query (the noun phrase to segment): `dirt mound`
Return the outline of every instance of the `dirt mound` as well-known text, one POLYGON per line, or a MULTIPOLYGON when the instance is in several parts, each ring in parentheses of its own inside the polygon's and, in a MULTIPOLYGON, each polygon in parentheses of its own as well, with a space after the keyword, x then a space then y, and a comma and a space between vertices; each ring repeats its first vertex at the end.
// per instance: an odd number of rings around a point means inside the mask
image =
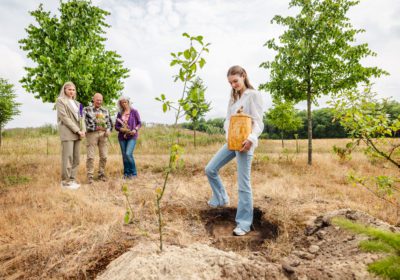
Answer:
POLYGON ((331 219, 335 217, 343 217, 373 227, 395 232, 399 232, 400 229, 390 225, 363 212, 346 209, 333 211, 321 216, 315 217, 311 219, 306 228, 304 234, 297 236, 294 240, 295 248, 289 256, 285 257, 282 261, 282 267, 285 271, 289 279, 313 279, 317 280, 326 279, 357 279, 361 280, 368 279, 381 279, 367 272, 367 265, 380 257, 377 254, 364 252, 359 249, 358 245, 361 240, 365 240, 367 237, 360 235, 356 235, 349 231, 340 228, 331 224, 331 219))
POLYGON ((123 279, 219 279, 223 278, 230 279, 283 279, 277 264, 264 263, 246 258, 232 252, 227 252, 202 244, 193 244, 185 248, 181 248, 177 246, 167 246, 162 253, 159 253, 157 246, 153 243, 144 243, 135 247, 110 264, 106 272, 99 276, 97 279, 101 280, 112 279, 114 280, 123 279))

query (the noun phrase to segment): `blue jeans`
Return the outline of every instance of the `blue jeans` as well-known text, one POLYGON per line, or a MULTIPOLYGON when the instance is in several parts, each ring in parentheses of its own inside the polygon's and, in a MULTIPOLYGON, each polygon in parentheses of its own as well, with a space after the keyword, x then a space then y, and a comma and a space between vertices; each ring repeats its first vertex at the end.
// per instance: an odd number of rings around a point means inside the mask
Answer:
POLYGON ((124 169, 124 177, 128 177, 137 176, 137 172, 135 162, 133 155, 133 152, 136 145, 136 140, 134 139, 131 139, 127 140, 119 140, 119 144, 120 144, 123 161, 124 169))
POLYGON ((212 197, 209 203, 212 206, 221 206, 229 202, 229 197, 218 173, 219 169, 225 165, 234 158, 236 157, 237 161, 238 183, 238 206, 235 220, 238 227, 245 231, 249 231, 253 221, 253 202, 252 191, 250 181, 252 155, 247 152, 229 151, 226 143, 214 156, 206 166, 205 171, 212 189, 212 197))

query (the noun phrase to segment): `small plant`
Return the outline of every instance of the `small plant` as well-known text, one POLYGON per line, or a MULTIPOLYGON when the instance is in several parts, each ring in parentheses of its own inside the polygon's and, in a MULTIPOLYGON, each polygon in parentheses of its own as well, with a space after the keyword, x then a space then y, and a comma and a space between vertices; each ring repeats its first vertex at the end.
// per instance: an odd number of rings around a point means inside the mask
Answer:
POLYGON ((400 189, 398 185, 400 180, 394 177, 381 175, 379 176, 364 177, 358 175, 353 172, 350 172, 347 177, 348 181, 354 185, 354 186, 359 185, 365 188, 377 197, 392 205, 396 208, 397 212, 397 218, 400 214, 400 189))
POLYGON ((127 224, 132 224, 134 221, 134 212, 132 208, 131 202, 129 200, 129 191, 127 183, 123 183, 122 186, 122 192, 124 196, 126 199, 126 211, 124 217, 124 223, 127 224))
POLYGON ((296 156, 293 152, 292 154, 288 148, 285 148, 281 151, 283 152, 279 154, 278 161, 280 162, 293 163, 296 157, 296 156))
POLYGON ((339 158, 341 162, 343 162, 351 160, 351 154, 354 149, 359 145, 359 141, 355 141, 355 142, 348 142, 344 148, 336 146, 335 144, 333 147, 333 151, 339 158))
POLYGON ((331 103, 334 108, 335 119, 338 119, 353 140, 355 146, 362 142, 367 146, 366 153, 369 157, 380 158, 384 159, 400 169, 400 144, 393 138, 400 129, 400 115, 392 119, 385 111, 382 104, 385 103, 376 99, 376 93, 372 92, 371 86, 367 85, 363 91, 353 90, 344 91, 336 96, 331 103))
POLYGON ((191 36, 187 33, 183 33, 182 36, 189 39, 189 48, 183 51, 183 52, 171 53, 172 59, 170 66, 180 65, 179 74, 175 75, 174 80, 183 82, 183 88, 181 98, 176 102, 171 101, 166 98, 165 94, 161 94, 156 100, 162 103, 162 109, 164 113, 172 109, 175 111, 175 117, 174 128, 169 149, 170 151, 170 155, 168 167, 166 168, 163 186, 156 188, 156 203, 158 219, 160 242, 160 250, 163 251, 163 226, 161 206, 161 202, 167 186, 169 175, 175 170, 177 162, 179 162, 180 155, 183 153, 183 149, 176 143, 179 136, 177 129, 178 120, 190 111, 197 113, 194 106, 185 104, 195 104, 189 99, 198 96, 198 94, 190 95, 188 86, 189 82, 193 84, 196 79, 196 74, 198 69, 203 68, 206 62, 202 56, 203 52, 208 52, 209 43, 203 43, 203 36, 191 36), (196 50, 195 46, 199 46, 200 50, 196 50), (182 107, 186 105, 186 109, 182 107))
POLYGON ((190 120, 193 125, 193 132, 194 146, 196 149, 196 131, 198 128, 200 119, 211 109, 210 102, 207 103, 204 96, 206 88, 203 83, 202 79, 197 78, 193 82, 187 93, 186 98, 179 100, 179 103, 182 107, 186 115, 186 120, 190 120))
POLYGON ((386 253, 385 257, 368 265, 368 271, 377 275, 385 277, 389 279, 400 279, 400 234, 377 229, 371 227, 367 227, 361 224, 354 223, 346 219, 340 218, 334 218, 332 223, 358 234, 364 234, 372 239, 360 242, 359 246, 363 250, 369 252, 377 252, 386 253))
POLYGON ((27 183, 31 180, 30 178, 26 176, 22 176, 18 174, 16 176, 14 175, 6 176, 4 182, 5 180, 5 185, 11 186, 13 185, 17 185, 27 183))
MULTIPOLYGON (((366 146, 365 153, 373 164, 379 160, 387 162, 400 169, 400 145, 395 137, 396 133, 400 130, 400 115, 392 118, 387 113, 383 106, 384 102, 379 102, 376 98, 376 93, 372 92, 371 86, 367 85, 362 91, 354 90, 344 91, 336 96, 331 103, 334 108, 335 118, 339 120, 342 125, 352 138, 352 142, 349 147, 352 148, 363 142, 366 146)), ((399 217, 400 206, 399 189, 398 185, 399 179, 386 176, 368 177, 360 176, 350 173, 348 178, 352 183, 361 185, 378 197, 396 207, 397 213, 397 217, 399 217)))
POLYGON ((296 143, 296 153, 299 153, 300 151, 298 140, 299 138, 299 134, 295 133, 294 136, 296 143))

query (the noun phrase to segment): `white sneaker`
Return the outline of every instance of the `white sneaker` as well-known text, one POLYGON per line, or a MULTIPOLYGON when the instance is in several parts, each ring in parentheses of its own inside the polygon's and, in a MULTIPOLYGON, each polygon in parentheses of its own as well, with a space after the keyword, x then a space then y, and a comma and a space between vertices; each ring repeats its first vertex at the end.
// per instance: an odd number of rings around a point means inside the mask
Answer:
POLYGON ((230 206, 230 202, 228 201, 221 205, 215 205, 211 203, 211 200, 207 202, 207 205, 211 208, 217 208, 224 207, 228 207, 230 206))
POLYGON ((62 188, 65 189, 75 190, 79 188, 80 186, 81 185, 73 181, 70 182, 62 182, 61 185, 62 188))
POLYGON ((75 190, 79 188, 80 188, 81 185, 78 183, 74 181, 70 182, 70 189, 74 189, 75 190))
POLYGON ((247 232, 238 227, 237 227, 233 230, 233 234, 236 236, 243 236, 247 234, 248 233, 250 232, 248 230, 247 232))

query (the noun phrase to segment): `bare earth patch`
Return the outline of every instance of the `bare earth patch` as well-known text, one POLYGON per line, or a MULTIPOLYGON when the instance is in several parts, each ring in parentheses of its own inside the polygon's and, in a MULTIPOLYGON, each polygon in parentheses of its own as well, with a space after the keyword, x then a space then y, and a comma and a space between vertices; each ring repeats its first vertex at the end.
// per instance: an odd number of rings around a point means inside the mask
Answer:
POLYGON ((264 219, 263 212, 258 208, 254 208, 254 218, 252 231, 246 235, 239 238, 233 235, 232 232, 236 225, 235 220, 236 208, 217 208, 215 209, 209 209, 201 211, 201 216, 207 230, 207 231, 213 240, 212 245, 219 249, 226 250, 231 250, 235 251, 242 250, 260 251, 264 242, 266 239, 273 240, 278 236, 278 226, 264 219))
MULTIPOLYGON (((293 240, 294 248, 289 255, 278 262, 271 261, 268 256, 256 250, 263 250, 258 243, 261 238, 267 238, 266 233, 277 228, 261 219, 256 223, 263 223, 264 229, 256 230, 250 235, 243 237, 237 237, 229 236, 232 226, 232 216, 236 209, 228 208, 204 211, 202 215, 206 227, 214 239, 212 245, 229 251, 226 251, 211 247, 205 244, 195 243, 186 247, 174 246, 167 246, 161 254, 156 243, 143 243, 135 247, 111 263, 105 272, 98 276, 98 280, 115 279, 305 279, 380 279, 368 273, 366 269, 367 264, 377 259, 379 255, 362 252, 358 249, 358 243, 366 237, 355 235, 338 227, 331 225, 331 217, 342 216, 372 226, 391 231, 400 232, 400 228, 393 227, 363 212, 346 209, 334 211, 318 217, 311 219, 305 231, 298 234, 293 240), (244 255, 242 250, 250 250, 254 250, 244 255), (232 247, 236 247, 236 252, 230 251, 232 247), (249 246, 244 248, 245 243, 249 246)), ((262 213, 258 209, 257 214, 262 213)))

